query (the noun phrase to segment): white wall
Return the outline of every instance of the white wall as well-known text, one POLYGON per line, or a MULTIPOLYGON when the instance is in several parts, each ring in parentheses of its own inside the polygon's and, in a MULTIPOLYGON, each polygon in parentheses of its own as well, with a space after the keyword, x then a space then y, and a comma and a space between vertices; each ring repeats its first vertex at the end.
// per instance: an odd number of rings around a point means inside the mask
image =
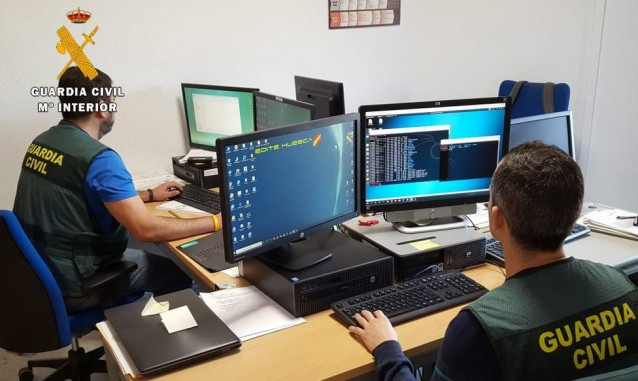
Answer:
POLYGON ((268 92, 294 98, 293 75, 298 74, 344 82, 347 111, 355 111, 360 104, 491 96, 495 95, 502 79, 567 82, 572 88, 571 106, 577 125, 576 138, 584 158, 589 144, 581 144, 581 136, 591 128, 591 121, 584 123, 584 109, 592 100, 593 78, 587 74, 596 68, 602 18, 601 0, 492 0, 488 2, 471 0, 404 0, 400 26, 341 30, 328 30, 327 0, 286 1, 282 0, 206 1, 133 0, 124 2, 98 0, 79 3, 94 14, 87 25, 71 25, 65 18, 66 12, 79 6, 77 0, 37 1, 5 1, 0 16, 0 102, 1 108, 0 147, 2 154, 0 208, 11 208, 20 165, 25 149, 35 135, 57 122, 59 114, 36 112, 36 102, 56 99, 30 97, 32 86, 56 86, 55 78, 68 59, 55 51, 57 29, 65 25, 77 39, 97 25, 96 45, 84 48, 93 64, 110 74, 127 96, 118 99, 118 110, 114 130, 102 140, 121 154, 132 173, 170 168, 170 157, 186 151, 180 83, 187 82, 258 87, 268 92))
POLYGON ((604 9, 604 24, 600 52, 600 59, 591 114, 592 126, 588 161, 580 164, 585 167, 587 188, 586 199, 608 204, 634 211, 638 210, 638 171, 636 167, 638 160, 638 76, 636 72, 638 59, 638 25, 635 20, 638 13, 638 3, 634 0, 608 0, 604 9))

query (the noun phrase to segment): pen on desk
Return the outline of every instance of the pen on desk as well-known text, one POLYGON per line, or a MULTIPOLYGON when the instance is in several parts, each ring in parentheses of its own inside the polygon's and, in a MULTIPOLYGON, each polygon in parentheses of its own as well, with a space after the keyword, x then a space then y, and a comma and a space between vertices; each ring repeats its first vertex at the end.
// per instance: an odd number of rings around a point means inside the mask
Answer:
POLYGON ((182 219, 182 217, 176 212, 172 210, 168 210, 169 213, 175 217, 179 219, 182 219))
POLYGON ((626 219, 634 219, 638 217, 638 216, 618 216, 615 218, 619 220, 626 219))

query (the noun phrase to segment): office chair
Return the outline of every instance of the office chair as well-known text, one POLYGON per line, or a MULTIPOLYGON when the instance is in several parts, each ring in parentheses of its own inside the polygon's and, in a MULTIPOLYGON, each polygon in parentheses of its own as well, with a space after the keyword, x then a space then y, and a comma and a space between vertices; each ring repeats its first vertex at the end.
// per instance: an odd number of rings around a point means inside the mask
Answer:
MULTIPOLYGON (((98 372, 106 373, 106 362, 98 359, 104 355, 104 348, 100 347, 87 353, 79 346, 78 337, 94 329, 96 323, 104 320, 103 310, 100 306, 68 314, 60 289, 48 267, 32 245, 14 213, 6 210, 0 210, 0 250, 2 261, 0 268, 0 290, 2 290, 2 307, 0 311, 0 346, 6 350, 19 353, 31 353, 48 351, 62 348, 72 344, 72 348, 68 353, 68 359, 30 360, 27 366, 19 371, 20 381, 33 380, 33 367, 45 367, 58 369, 46 380, 90 380, 90 374, 98 372)), ((99 292, 100 288, 114 279, 135 269, 137 264, 130 262, 118 262, 113 266, 87 279, 83 284, 84 289, 90 292, 99 292)), ((131 301, 144 294, 129 296, 126 301, 131 301)))
POLYGON ((565 111, 569 110, 570 87, 565 83, 559 83, 555 84, 551 82, 543 83, 538 83, 523 81, 504 80, 500 85, 498 95, 512 97, 512 105, 511 118, 518 118, 535 115, 554 112, 565 111))

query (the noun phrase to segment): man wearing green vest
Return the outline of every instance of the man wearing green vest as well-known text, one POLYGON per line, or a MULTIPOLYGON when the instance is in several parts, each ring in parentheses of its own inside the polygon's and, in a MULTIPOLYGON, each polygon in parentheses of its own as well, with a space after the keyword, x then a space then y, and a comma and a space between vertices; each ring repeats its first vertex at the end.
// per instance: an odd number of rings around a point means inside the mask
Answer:
POLYGON ((133 185, 131 176, 117 153, 99 141, 114 125, 114 97, 108 92, 112 87, 111 77, 100 71, 93 80, 85 76, 78 67, 74 66, 67 69, 59 79, 59 89, 63 90, 59 97, 63 119, 55 126, 39 135, 27 149, 18 183, 14 206, 14 211, 35 247, 47 263, 61 289, 69 311, 97 305, 97 296, 84 293, 80 285, 82 280, 116 261, 125 260, 136 262, 139 266, 134 272, 119 278, 109 285, 109 292, 116 298, 142 291, 148 291, 162 294, 191 286, 191 280, 167 258, 127 248, 129 233, 140 242, 168 241, 218 230, 220 216, 191 219, 177 219, 154 216, 146 209, 144 202, 165 200, 178 194, 182 187, 179 183, 169 182, 138 194, 133 185))
MULTIPOLYGON (((507 278, 503 285, 489 292, 462 310, 449 325, 438 355, 432 380, 569 380, 598 375, 635 366, 638 362, 638 291, 623 273, 608 266, 564 256, 563 242, 581 212, 584 189, 582 174, 577 164, 557 147, 533 142, 517 146, 504 157, 493 175, 488 210, 491 234, 503 243, 507 278)), ((379 378, 385 380, 414 379, 412 366, 401 350, 396 333, 381 311, 364 311, 355 317, 361 327, 350 327, 350 331, 359 337, 375 357, 379 378)))

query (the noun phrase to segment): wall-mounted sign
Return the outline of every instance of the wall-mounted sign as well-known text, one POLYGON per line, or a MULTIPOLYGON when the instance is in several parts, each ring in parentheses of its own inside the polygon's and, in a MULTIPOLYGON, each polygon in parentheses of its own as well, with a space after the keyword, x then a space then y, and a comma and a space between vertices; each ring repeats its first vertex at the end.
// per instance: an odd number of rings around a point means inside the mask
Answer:
POLYGON ((401 0, 329 0, 329 28, 331 29, 396 25, 400 25, 400 18, 401 0))

